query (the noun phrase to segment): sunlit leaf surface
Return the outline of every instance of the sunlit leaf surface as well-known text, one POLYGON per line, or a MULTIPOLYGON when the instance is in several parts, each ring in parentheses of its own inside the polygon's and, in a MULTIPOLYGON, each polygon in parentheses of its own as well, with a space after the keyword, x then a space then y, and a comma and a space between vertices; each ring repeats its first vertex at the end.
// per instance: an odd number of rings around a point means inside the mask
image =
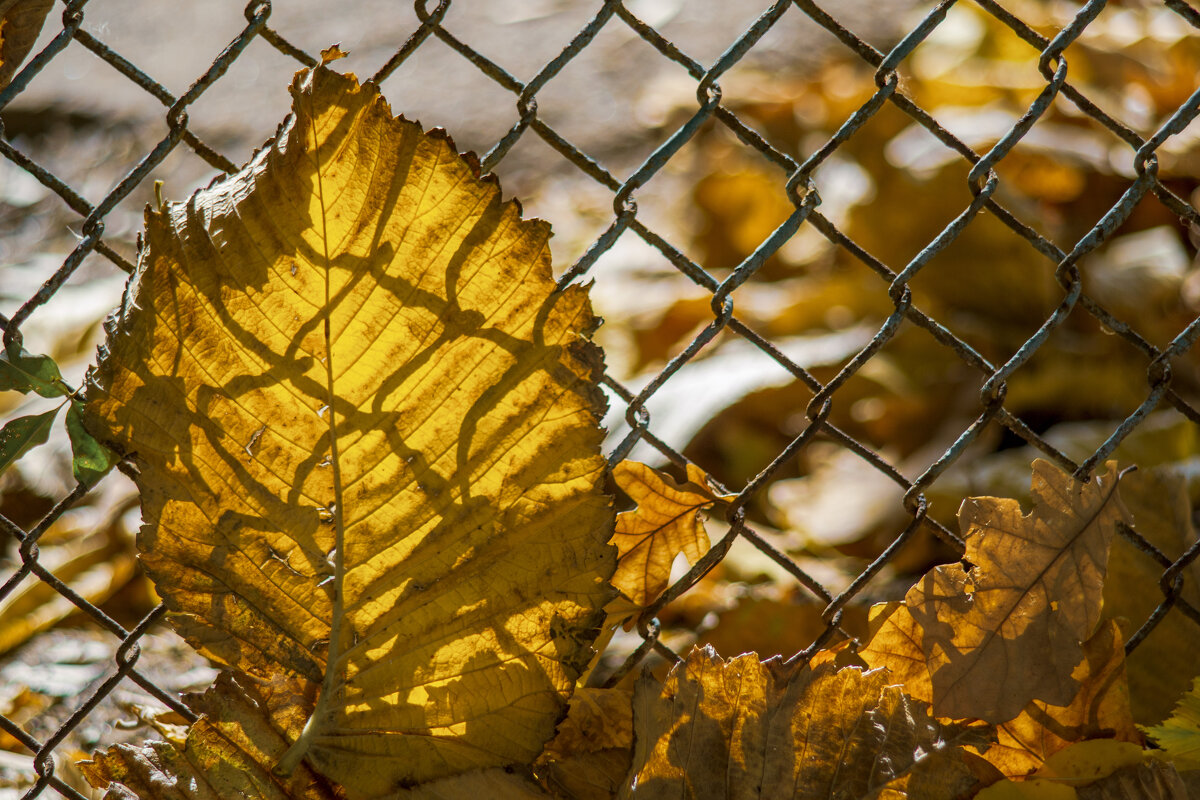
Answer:
POLYGON ((260 675, 287 674, 320 686, 319 698, 303 736, 280 765, 285 774, 304 757, 356 797, 377 796, 404 785, 477 768, 533 760, 553 731, 601 620, 616 552, 607 545, 613 515, 601 487, 599 353, 585 338, 596 324, 582 288, 557 291, 550 272, 547 224, 526 220, 445 136, 393 116, 375 88, 322 67, 297 74, 292 118, 241 172, 147 215, 147 244, 88 388, 87 428, 137 465, 145 522, 138 539, 143 561, 187 640, 218 662, 260 675))
POLYGON ((701 513, 721 497, 709 487, 705 473, 694 465, 688 464, 688 480, 681 484, 665 473, 636 462, 623 461, 612 470, 617 485, 637 504, 636 509, 618 514, 612 542, 619 550, 619 561, 612 582, 635 605, 646 606, 667 588, 674 559, 682 553, 692 565, 710 548, 701 513))

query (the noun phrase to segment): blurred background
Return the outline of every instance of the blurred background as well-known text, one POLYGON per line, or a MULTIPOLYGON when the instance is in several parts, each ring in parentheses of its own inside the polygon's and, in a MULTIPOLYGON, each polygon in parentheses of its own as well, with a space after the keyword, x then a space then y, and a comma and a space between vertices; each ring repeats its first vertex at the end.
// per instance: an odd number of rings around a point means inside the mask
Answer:
MULTIPOLYGON (((609 374, 608 451, 658 466, 694 463, 744 501, 745 528, 722 563, 660 613, 663 643, 680 653, 698 641, 729 657, 748 650, 791 656, 830 631, 824 609, 850 586, 833 639, 866 636, 869 603, 898 598, 929 565, 958 559, 956 510, 966 495, 1029 496, 1029 462, 1039 454, 1074 468, 1120 430, 1114 458, 1143 468, 1122 487, 1143 546, 1131 535, 1106 587, 1106 615, 1127 620, 1129 637, 1162 609, 1129 658, 1130 682, 1145 724, 1161 720, 1200 663, 1200 591, 1195 560, 1175 570, 1183 579, 1164 604, 1162 570, 1192 545, 1200 485, 1197 358, 1187 333, 1200 312, 1200 274, 1196 270, 1200 136, 1193 98, 1200 83, 1200 14, 1182 2, 1109 1, 1064 49, 1070 87, 1038 105, 1058 60, 1039 70, 1041 51, 1080 13, 1081 4, 1055 0, 955 3, 838 1, 824 17, 813 3, 778 4, 758 35, 767 2, 699 0, 455 0, 438 22, 393 2, 288 0, 271 8, 268 26, 187 109, 187 130, 216 156, 180 143, 105 215, 103 241, 115 258, 94 252, 21 327, 27 349, 54 355, 70 383, 79 385, 123 288, 155 180, 166 200, 181 200, 264 145, 290 109, 286 87, 301 64, 280 41, 311 55, 336 42, 350 55, 334 66, 369 78, 418 31, 430 33, 380 84, 395 113, 447 130, 461 149, 487 155, 505 193, 553 225, 555 270, 590 282, 609 374), (1034 107, 1035 124, 998 154, 992 205, 951 226, 973 204, 972 167, 1034 107), (722 114, 709 114, 678 149, 667 143, 698 114, 698 77, 740 40, 739 56, 719 76, 722 114), (799 212, 786 182, 804 161, 821 203, 777 249, 759 247, 799 212), (1179 112, 1180 125, 1156 147, 1157 184, 1122 201, 1138 177, 1137 147, 1179 112), (600 15, 611 17, 536 93, 535 113, 517 94, 600 15), (714 287, 750 271, 732 294, 735 321, 712 334, 714 287), (898 312, 888 285, 910 264, 911 303, 940 333, 898 312), (927 19, 938 23, 904 47, 893 84, 875 78, 878 61, 927 19), (669 377, 645 399, 646 429, 633 435, 627 401, 669 368, 669 377), (1055 266, 1083 241, 1076 265, 1084 299, 1070 300, 1055 266), (990 374, 1020 353, 998 407, 980 400, 990 374), (902 497, 917 480, 928 503, 928 520, 915 522, 902 497), (1171 346, 1169 392, 1151 362, 1171 346), (632 175, 635 217, 613 201, 632 175), (827 414, 812 399, 833 380, 827 414)), ((231 1, 95 0, 70 5, 83 13, 79 34, 0 108, 0 313, 10 318, 64 262, 81 239, 83 220, 170 132, 166 111, 245 29, 250 8, 231 1), (148 90, 117 68, 107 47, 155 82, 148 90), (44 178, 48 173, 76 193, 74 203, 44 178)), ((38 742, 50 737, 86 700, 97 704, 60 742, 59 778, 90 797, 68 762, 99 745, 147 735, 143 723, 163 707, 146 686, 127 679, 104 691, 121 639, 44 580, 28 574, 0 599, 0 714, 38 742)), ((132 483, 117 473, 52 522, 39 540, 39 563, 126 630, 145 618, 158 599, 138 570, 131 538, 140 521, 132 483)), ((0 475, 0 514, 28 531, 74 488, 66 433, 61 430, 0 475)), ((203 689, 214 672, 159 623, 141 638, 140 674, 167 693, 203 689)), ((0 728, 0 798, 21 796, 35 779, 28 739, 0 728)), ((3 420, 40 410, 49 401, 1 394, 3 420)), ((55 5, 30 55, 34 57, 63 32, 62 5, 55 5)), ((0 538, 0 580, 21 569, 17 540, 0 538)), ((607 672, 642 641, 636 631, 617 633, 607 672)), ((718 513, 709 524, 713 542, 730 530, 718 513)))

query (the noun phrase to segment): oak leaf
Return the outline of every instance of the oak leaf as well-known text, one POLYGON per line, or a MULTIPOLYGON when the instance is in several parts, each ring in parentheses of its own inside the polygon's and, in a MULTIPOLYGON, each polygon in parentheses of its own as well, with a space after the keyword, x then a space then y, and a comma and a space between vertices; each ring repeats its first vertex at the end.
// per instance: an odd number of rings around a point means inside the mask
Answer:
POLYGON ((966 545, 965 564, 941 565, 930 571, 907 592, 903 607, 892 607, 861 655, 870 665, 892 667, 918 697, 928 696, 937 717, 978 718, 998 725, 1013 719, 1034 699, 1056 706, 1068 706, 1080 688, 1072 673, 1083 658, 1082 642, 1091 637, 1100 621, 1101 595, 1109 548, 1118 522, 1128 520, 1116 494, 1116 466, 1085 484, 1074 480, 1047 462, 1037 459, 1033 464, 1033 509, 1025 515, 1015 500, 1000 498, 967 498, 958 513, 966 545))
POLYGON ((292 84, 293 114, 245 168, 178 203, 147 211, 146 245, 89 383, 85 426, 136 465, 145 521, 137 539, 142 559, 184 637, 211 659, 251 674, 293 676, 321 686, 315 709, 279 768, 285 774, 303 757, 355 797, 372 797, 426 780, 486 767, 532 762, 552 734, 603 618, 616 553, 607 544, 613 514, 602 488, 600 354, 586 338, 596 323, 582 287, 557 288, 551 276, 547 224, 529 219, 441 133, 392 115, 377 88, 321 67, 299 73, 292 84))
POLYGON ((723 661, 711 648, 697 648, 659 684, 648 676, 639 681, 634 700, 635 755, 631 781, 622 789, 622 798, 871 798, 958 798, 976 783, 963 758, 963 745, 984 746, 987 737, 972 725, 939 722, 930 716, 926 705, 907 697, 899 686, 890 686, 886 670, 864 671, 855 667, 786 668, 778 658, 762 663, 754 653, 723 661))
POLYGON ((613 585, 637 607, 647 606, 668 587, 673 560, 682 553, 693 566, 709 548, 710 544, 703 520, 703 512, 719 500, 728 499, 729 495, 719 495, 710 487, 704 471, 692 464, 687 465, 687 481, 680 483, 667 474, 637 462, 623 461, 613 468, 614 482, 638 505, 635 509, 618 514, 612 542, 618 549, 618 565, 612 580, 613 585))
POLYGON ((54 7, 54 0, 0 0, 0 90, 5 88, 17 71, 36 42, 48 13, 54 7))

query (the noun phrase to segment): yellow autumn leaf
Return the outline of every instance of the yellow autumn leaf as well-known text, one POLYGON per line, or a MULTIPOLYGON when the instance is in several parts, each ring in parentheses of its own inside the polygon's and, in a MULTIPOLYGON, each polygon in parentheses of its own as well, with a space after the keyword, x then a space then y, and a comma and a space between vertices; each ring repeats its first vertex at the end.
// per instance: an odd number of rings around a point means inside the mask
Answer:
POLYGON ((1124 666, 1124 639, 1120 626, 1109 620, 1084 645, 1085 657, 1072 674, 1080 687, 1074 699, 1067 706, 1055 706, 1034 700, 1016 718, 997 727, 997 740, 983 756, 1007 776, 1024 776, 1041 768, 1048 758, 1077 742, 1090 739, 1126 744, 1140 750, 1141 737, 1133 721, 1124 666))
POLYGON ((1146 753, 1140 745, 1108 739, 1095 739, 1074 743, 1050 756, 1034 776, 1063 783, 1079 786, 1094 782, 1111 774, 1120 767, 1139 764, 1146 760, 1146 753))
POLYGON ((975 795, 975 800, 1077 800, 1078 794, 1073 787, 1043 779, 1032 779, 1024 781, 1005 780, 988 786, 975 795))
POLYGON ((611 541, 618 549, 618 565, 612 580, 613 585, 637 607, 647 606, 668 587, 673 560, 681 553, 694 565, 710 547, 701 514, 716 501, 729 498, 712 491, 704 471, 692 464, 687 465, 688 481, 680 483, 667 474, 637 462, 623 461, 613 468, 613 477, 618 486, 637 504, 636 508, 617 515, 615 532, 611 541))
POLYGON ((607 545, 613 514, 602 489, 600 353, 586 338, 596 323, 582 287, 557 290, 550 271, 547 224, 530 220, 443 135, 392 115, 376 87, 322 67, 299 73, 292 85, 293 113, 272 142, 241 170, 179 203, 148 211, 146 245, 88 387, 88 429, 137 463, 144 522, 138 540, 142 560, 187 641, 218 662, 257 675, 293 674, 321 687, 304 734, 279 766, 285 774, 303 757, 357 799, 468 770, 533 761, 551 735, 603 619, 616 552, 607 545))
POLYGON ((1193 800, 1197 795, 1189 787, 1187 778, 1179 773, 1173 765, 1151 760, 1121 767, 1105 777, 1089 785, 1079 788, 1076 795, 1079 800, 1193 800))
POLYGON ((686 660, 674 668, 663 685, 647 675, 637 683, 634 704, 635 755, 631 781, 623 789, 621 798, 780 798, 811 799, 887 797, 896 800, 908 797, 930 800, 962 797, 977 781, 964 760, 963 745, 985 746, 986 738, 976 727, 958 723, 945 724, 930 717, 927 706, 908 697, 899 686, 890 685, 886 669, 865 672, 854 666, 839 670, 829 663, 816 667, 785 668, 780 658, 761 663, 754 653, 723 661, 711 648, 694 648, 686 660))
POLYGON ((1032 510, 1026 515, 1014 499, 981 497, 965 499, 958 516, 966 543, 965 563, 934 567, 907 592, 903 607, 890 606, 862 656, 871 666, 890 666, 917 697, 928 696, 937 717, 978 718, 998 725, 1013 719, 1034 699, 1056 706, 1068 706, 1080 688, 1072 673, 1083 658, 1082 643, 1092 636, 1100 620, 1101 597, 1109 547, 1118 522, 1128 519, 1116 494, 1116 467, 1083 485, 1041 459, 1033 461, 1032 510))
POLYGON ((903 684, 910 695, 927 703, 932 703, 933 692, 923 646, 924 632, 903 601, 890 601, 873 605, 869 612, 869 635, 866 646, 860 649, 859 654, 871 668, 887 667, 894 681, 903 684))
POLYGON ((1182 697, 1171 716, 1159 725, 1143 729, 1157 745, 1165 751, 1165 758, 1174 762, 1179 769, 1184 770, 1200 769, 1200 676, 1194 680, 1191 690, 1182 697))
POLYGON ((36 42, 47 15, 54 5, 54 0, 0 0, 0 90, 6 87, 16 73, 36 42))
MULTIPOLYGON (((120 744, 77 764, 91 785, 101 790, 118 783, 139 798, 203 800, 225 800, 241 797, 257 800, 342 800, 341 792, 303 764, 287 779, 273 774, 273 767, 306 723, 305 707, 312 708, 311 686, 301 679, 279 676, 263 681, 226 672, 219 675, 214 685, 203 694, 184 697, 190 708, 202 717, 191 726, 182 745, 157 740, 140 746, 120 744)), ((111 793, 117 797, 128 797, 128 793, 111 793)))
POLYGON ((1188 800, 1190 796, 1185 782, 1173 765, 1148 758, 1138 745, 1101 739, 1079 742, 1053 756, 1036 776, 1026 780, 1017 781, 1006 779, 985 788, 976 795, 976 800, 1188 800))

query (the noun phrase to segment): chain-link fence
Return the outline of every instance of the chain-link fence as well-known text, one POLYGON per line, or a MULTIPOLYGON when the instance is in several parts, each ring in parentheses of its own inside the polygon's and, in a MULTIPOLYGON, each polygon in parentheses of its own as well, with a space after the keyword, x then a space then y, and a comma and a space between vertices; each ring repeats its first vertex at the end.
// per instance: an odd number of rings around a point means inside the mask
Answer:
MULTIPOLYGON (((686 329, 631 388, 611 373, 604 382, 617 413, 610 416, 610 465, 635 451, 684 467, 685 452, 737 494, 727 507, 728 530, 637 619, 637 636, 596 680, 614 686, 644 662, 679 660, 659 620, 740 543, 750 543, 820 608, 822 631, 795 659, 854 634, 843 622, 843 612, 870 596, 904 549, 925 535, 928 552, 962 555, 964 542, 929 499, 938 481, 973 458, 982 440, 1003 441, 1007 449, 1031 448, 1080 479, 1090 476, 1149 419, 1169 410, 1187 427, 1200 422, 1192 346, 1200 332, 1200 319, 1166 315, 1173 331, 1144 333, 1126 310, 1144 298, 1096 287, 1084 266, 1142 213, 1165 219, 1190 265, 1200 221, 1187 168, 1161 170, 1168 149, 1172 166, 1186 162, 1200 106, 1200 73, 1189 72, 1166 111, 1125 121, 1136 109, 1095 99, 1087 86, 1119 79, 1095 69, 1079 83, 1067 66, 1086 31, 1102 24, 1119 31, 1132 14, 1149 15, 1187 37, 1200 36, 1200 12, 1185 2, 1053 4, 1058 24, 1034 23, 994 0, 974 0, 971 13, 1005 35, 1018 63, 1041 76, 1028 104, 990 135, 972 138, 938 113, 948 107, 905 71, 929 40, 961 34, 946 21, 963 3, 897 4, 892 35, 855 33, 843 15, 806 0, 778 0, 760 13, 710 64, 696 59, 668 35, 648 4, 596 1, 585 22, 532 74, 516 74, 457 34, 452 12, 478 16, 482 11, 416 0, 416 26, 370 78, 380 84, 437 42, 453 53, 452 70, 491 81, 516 105, 516 121, 481 151, 484 170, 498 169, 520 147, 538 139, 552 150, 519 157, 534 172, 569 166, 568 192, 599 193, 612 208, 560 278, 562 283, 593 279, 602 285, 619 242, 638 241, 654 251, 708 303, 707 323, 686 329), (598 38, 618 29, 679 75, 695 98, 659 120, 648 155, 638 154, 626 177, 563 133, 573 108, 551 120, 537 102, 598 38), (761 511, 765 490, 785 476, 792 478, 817 444, 848 453, 897 489, 902 515, 859 561, 851 579, 834 586, 782 542, 761 511), (947 200, 956 210, 911 246, 908 258, 892 262, 848 228, 843 211, 822 212, 822 197, 843 191, 841 172, 826 171, 878 120, 891 115, 958 177, 962 198, 947 200), (791 440, 741 472, 706 463, 694 433, 659 435, 674 411, 653 406, 675 377, 708 357, 717 342, 769 359, 795 405, 786 427, 791 440), (825 263, 862 271, 861 289, 889 305, 847 356, 819 369, 800 363, 756 316, 739 311, 739 299, 798 237, 819 237, 825 263), (670 167, 690 147, 714 137, 758 166, 787 207, 768 231, 723 264, 705 263, 638 207, 656 183, 678 182, 670 167), (885 454, 904 450, 843 420, 863 419, 871 404, 839 417, 838 402, 895 341, 914 331, 956 366, 958 385, 973 386, 968 423, 931 439, 937 450, 915 469, 885 454), (922 273, 983 225, 1006 230, 1006 255, 1053 282, 1036 320, 1002 349, 983 347, 957 316, 936 319, 915 290, 922 273), (874 82, 840 112, 824 105, 829 131, 786 139, 752 103, 726 96, 721 83, 762 42, 797 22, 827 38, 824 50, 874 82), (1009 386, 1061 337, 1100 336, 1144 374, 1144 386, 1101 382, 1098 392, 1135 400, 1122 407, 1087 453, 1055 442, 1046 420, 1009 396, 1009 386), (1092 206, 1093 216, 1046 233, 1046 208, 1006 196, 1005 164, 1019 158, 1052 113, 1069 116, 1087 135, 1107 137, 1115 201, 1092 206)), ((0 138, 11 213, 34 213, 11 199, 16 174, 35 180, 39 214, 50 203, 78 226, 66 259, 38 262, 40 285, 1 316, 5 342, 45 351, 46 343, 31 340, 26 322, 74 281, 99 256, 127 274, 136 256, 108 223, 115 210, 156 177, 177 151, 189 151, 218 172, 233 172, 242 158, 225 154, 189 123, 189 110, 203 98, 220 97, 229 72, 249 48, 269 45, 289 67, 314 66, 318 58, 277 33, 270 0, 253 1, 244 8, 245 26, 186 90, 178 95, 105 42, 106 31, 88 27, 88 0, 71 0, 62 7, 61 26, 0 92, 0 138), (164 108, 166 130, 96 202, 24 149, 13 128, 30 122, 8 108, 68 46, 85 48, 164 108)), ((63 774, 73 739, 117 687, 130 685, 186 718, 193 716, 141 647, 161 626, 162 606, 140 620, 120 621, 87 599, 75 580, 41 558, 39 541, 89 494, 78 485, 47 502, 20 495, 0 515, 14 571, 1 577, 0 602, 32 583, 44 584, 99 630, 116 651, 101 674, 49 718, 7 695, 0 724, 9 754, 24 750, 33 776, 14 796, 87 796, 63 774)), ((1187 571, 1200 550, 1194 537, 1169 554, 1139 530, 1121 530, 1157 576, 1150 613, 1132 621, 1126 651, 1133 653, 1169 614, 1200 626, 1200 609, 1187 599, 1187 571)), ((859 203, 868 215, 913 214, 883 192, 859 203)), ((962 273, 948 279, 968 292, 985 285, 962 273)), ((851 159, 867 172, 891 168, 860 156, 851 159)), ((3 265, 6 295, 13 296, 15 268, 3 265)), ((933 206, 916 188, 903 204, 933 206)), ((113 732, 105 727, 88 742, 107 745, 113 732)), ((978 300, 1003 306, 1024 300, 993 296, 978 300)), ((890 151, 890 167, 915 164, 890 151)), ((616 80, 631 83, 647 76, 617 72, 616 80)), ((1105 196, 1089 184, 1075 196, 1105 196)), ((1082 363, 1069 357, 1041 370, 1082 363)), ((968 251, 954 269, 971 270, 968 251)), ((35 613, 10 605, 5 614, 35 613)), ((1066 419, 1100 418, 1090 411, 1066 419)))

